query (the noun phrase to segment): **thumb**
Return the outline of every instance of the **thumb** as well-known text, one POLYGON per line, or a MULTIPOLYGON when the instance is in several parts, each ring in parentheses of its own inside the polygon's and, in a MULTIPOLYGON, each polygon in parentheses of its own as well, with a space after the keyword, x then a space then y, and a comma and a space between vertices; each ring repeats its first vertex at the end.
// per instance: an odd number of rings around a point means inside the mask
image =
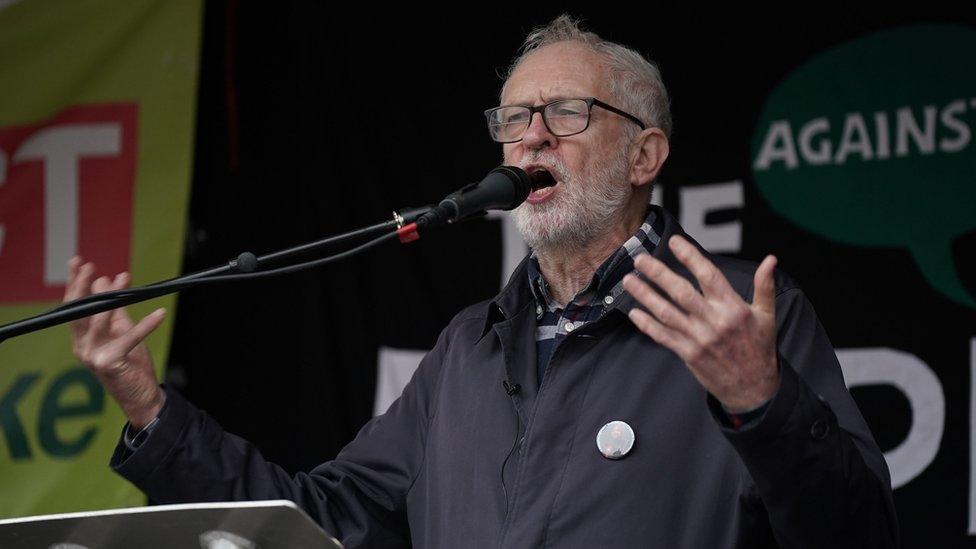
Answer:
POLYGON ((753 306, 760 310, 771 314, 775 314, 775 289, 774 272, 777 262, 776 256, 768 255, 759 266, 756 271, 754 277, 754 285, 753 306))
POLYGON ((165 309, 159 308, 142 319, 110 344, 110 348, 105 350, 107 355, 121 358, 126 356, 150 334, 154 330, 161 324, 165 317, 165 309))

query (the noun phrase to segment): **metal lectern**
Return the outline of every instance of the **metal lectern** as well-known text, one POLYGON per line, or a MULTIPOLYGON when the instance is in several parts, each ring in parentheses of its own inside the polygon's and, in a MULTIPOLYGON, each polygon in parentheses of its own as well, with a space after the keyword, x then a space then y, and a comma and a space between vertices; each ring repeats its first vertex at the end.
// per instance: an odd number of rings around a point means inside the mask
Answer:
POLYGON ((283 500, 166 505, 29 517, 0 520, 0 549, 134 549, 169 548, 214 549, 340 548, 341 544, 319 526, 292 502, 283 500))

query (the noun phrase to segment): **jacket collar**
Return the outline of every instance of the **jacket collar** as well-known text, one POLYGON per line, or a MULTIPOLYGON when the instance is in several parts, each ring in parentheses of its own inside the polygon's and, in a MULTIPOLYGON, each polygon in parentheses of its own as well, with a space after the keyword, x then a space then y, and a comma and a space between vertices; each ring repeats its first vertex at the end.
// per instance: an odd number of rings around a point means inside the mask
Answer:
MULTIPOLYGON (((527 255, 515 270, 506 285, 487 305, 485 324, 479 338, 483 337, 495 324, 512 317, 525 306, 534 303, 534 296, 531 289, 528 273, 529 255, 527 255)), ((689 237, 678 223, 676 218, 661 207, 652 205, 664 221, 663 229, 659 245, 656 246, 652 255, 663 262, 678 274, 690 280, 694 286, 698 287, 697 281, 672 253, 667 244, 672 235, 681 235, 704 251, 699 244, 689 237)), ((622 292, 611 310, 617 310, 625 314, 637 305, 636 301, 628 292, 622 292)))
POLYGON ((505 287, 488 303, 485 323, 479 339, 483 337, 497 323, 513 317, 523 307, 534 299, 531 291, 528 273, 528 265, 531 260, 530 255, 526 255, 514 271, 505 287))

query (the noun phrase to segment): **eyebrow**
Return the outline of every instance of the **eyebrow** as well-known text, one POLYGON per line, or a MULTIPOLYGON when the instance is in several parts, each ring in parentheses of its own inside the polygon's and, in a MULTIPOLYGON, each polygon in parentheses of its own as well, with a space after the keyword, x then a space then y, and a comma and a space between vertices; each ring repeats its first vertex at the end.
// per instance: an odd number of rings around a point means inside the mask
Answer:
MULTIPOLYGON (((542 101, 541 105, 548 104, 557 101, 569 99, 579 99, 588 96, 573 94, 556 94, 558 95, 549 96, 541 95, 542 101)), ((535 106, 534 104, 521 102, 514 102, 510 103, 504 103, 499 106, 535 106)))

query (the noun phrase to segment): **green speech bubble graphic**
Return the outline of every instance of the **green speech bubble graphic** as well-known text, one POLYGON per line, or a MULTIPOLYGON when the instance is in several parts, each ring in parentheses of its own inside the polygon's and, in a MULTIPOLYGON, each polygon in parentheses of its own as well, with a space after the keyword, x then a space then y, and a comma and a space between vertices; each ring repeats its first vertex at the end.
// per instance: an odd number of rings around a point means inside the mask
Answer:
POLYGON ((752 168, 754 182, 773 209, 803 228, 833 240, 852 245, 907 248, 927 281, 940 293, 961 304, 976 307, 976 303, 959 278, 952 258, 951 239, 976 228, 976 28, 948 25, 920 25, 883 31, 831 49, 792 72, 768 97, 752 140, 752 168))

